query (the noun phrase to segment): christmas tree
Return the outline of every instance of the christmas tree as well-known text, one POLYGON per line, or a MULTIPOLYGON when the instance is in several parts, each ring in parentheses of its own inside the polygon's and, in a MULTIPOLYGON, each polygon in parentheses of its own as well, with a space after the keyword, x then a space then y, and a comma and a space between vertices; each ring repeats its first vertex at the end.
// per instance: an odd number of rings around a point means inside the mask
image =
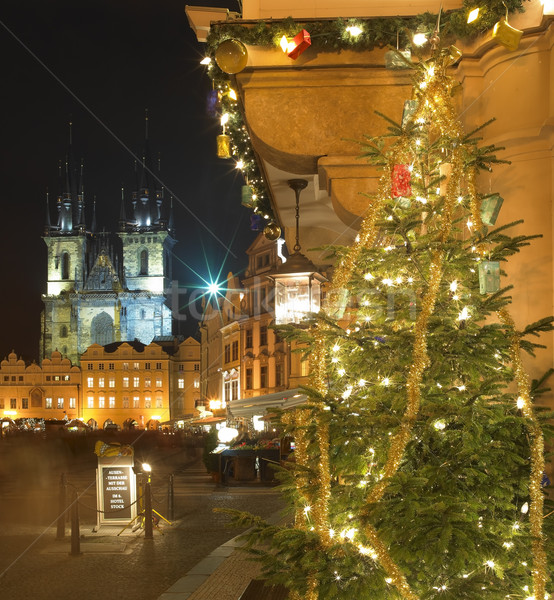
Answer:
POLYGON ((482 144, 476 132, 464 133, 451 99, 457 84, 446 72, 459 55, 454 47, 435 51, 432 57, 414 64, 413 98, 406 103, 401 125, 389 120, 388 135, 364 141, 364 155, 382 170, 377 193, 368 197, 368 209, 354 245, 348 248, 334 248, 336 267, 325 310, 311 317, 303 328, 283 328, 280 333, 305 344, 312 369, 307 405, 281 415, 282 427, 295 441, 294 460, 281 470, 282 488, 294 512, 289 526, 274 526, 246 514, 235 515, 236 521, 253 525, 248 537, 269 581, 286 584, 293 600, 351 598, 372 600, 545 598, 550 590, 548 561, 552 554, 552 519, 547 506, 544 443, 546 414, 534 404, 546 377, 532 383, 523 366, 521 353, 533 355, 540 333, 552 329, 553 318, 546 318, 518 331, 510 314, 510 286, 501 287, 502 264, 534 237, 507 233, 516 223, 495 227, 500 196, 479 194, 476 176, 499 161, 495 147, 482 144))

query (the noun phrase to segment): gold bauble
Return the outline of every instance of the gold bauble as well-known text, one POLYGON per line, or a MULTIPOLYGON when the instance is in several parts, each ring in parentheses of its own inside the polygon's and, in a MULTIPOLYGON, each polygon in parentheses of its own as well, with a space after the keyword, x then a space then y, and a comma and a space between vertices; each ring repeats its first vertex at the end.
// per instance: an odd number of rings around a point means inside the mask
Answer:
POLYGON ((215 61, 221 70, 228 74, 236 74, 243 70, 247 64, 248 56, 247 50, 243 43, 237 40, 231 39, 227 39, 219 45, 215 53, 215 61))
POLYGON ((263 233, 268 240, 273 241, 277 240, 281 235, 281 229, 275 222, 271 222, 264 228, 263 233))

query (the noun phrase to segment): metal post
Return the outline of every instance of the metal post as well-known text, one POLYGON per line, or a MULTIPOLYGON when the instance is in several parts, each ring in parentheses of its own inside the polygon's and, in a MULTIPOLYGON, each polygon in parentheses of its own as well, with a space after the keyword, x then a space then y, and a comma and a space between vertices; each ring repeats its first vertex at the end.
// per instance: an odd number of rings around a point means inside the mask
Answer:
POLYGON ((78 502, 77 492, 75 490, 72 497, 71 512, 71 555, 80 555, 80 536, 79 525, 78 502))
POLYGON ((60 478, 59 489, 58 519, 57 520, 57 539, 63 539, 65 535, 65 524, 67 507, 66 502, 66 478, 65 473, 62 473, 60 478))
POLYGON ((148 477, 144 487, 144 523, 145 539, 153 539, 153 521, 152 506, 151 489, 151 485, 150 478, 148 477))
POLYGON ((170 520, 174 521, 174 475, 172 472, 169 476, 168 502, 168 515, 170 520))

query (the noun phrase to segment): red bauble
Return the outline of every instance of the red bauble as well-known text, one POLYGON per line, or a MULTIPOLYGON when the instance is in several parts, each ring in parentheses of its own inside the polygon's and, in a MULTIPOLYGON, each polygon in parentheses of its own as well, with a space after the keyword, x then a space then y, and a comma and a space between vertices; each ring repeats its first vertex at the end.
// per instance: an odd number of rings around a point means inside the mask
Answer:
POLYGON ((402 197, 410 197, 412 192, 411 187, 411 172, 408 164, 397 164, 393 166, 392 179, 392 185, 391 189, 393 198, 402 197))

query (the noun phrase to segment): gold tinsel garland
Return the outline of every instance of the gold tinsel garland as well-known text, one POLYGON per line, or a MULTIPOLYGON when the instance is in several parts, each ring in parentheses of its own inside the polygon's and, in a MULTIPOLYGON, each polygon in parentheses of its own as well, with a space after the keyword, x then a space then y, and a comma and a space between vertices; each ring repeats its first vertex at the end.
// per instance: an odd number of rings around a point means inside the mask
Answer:
POLYGON ((515 329, 515 322, 505 307, 498 312, 500 319, 511 331, 511 343, 510 352, 519 394, 523 404, 521 410, 527 421, 527 427, 530 439, 531 453, 531 468, 529 488, 531 501, 529 510, 530 528, 532 540, 533 568, 533 597, 537 599, 545 598, 547 575, 547 558, 544 546, 544 540, 542 528, 544 505, 544 498, 541 488, 541 483, 545 467, 544 450, 544 436, 540 425, 533 410, 529 377, 522 364, 520 353, 520 335, 515 329))

